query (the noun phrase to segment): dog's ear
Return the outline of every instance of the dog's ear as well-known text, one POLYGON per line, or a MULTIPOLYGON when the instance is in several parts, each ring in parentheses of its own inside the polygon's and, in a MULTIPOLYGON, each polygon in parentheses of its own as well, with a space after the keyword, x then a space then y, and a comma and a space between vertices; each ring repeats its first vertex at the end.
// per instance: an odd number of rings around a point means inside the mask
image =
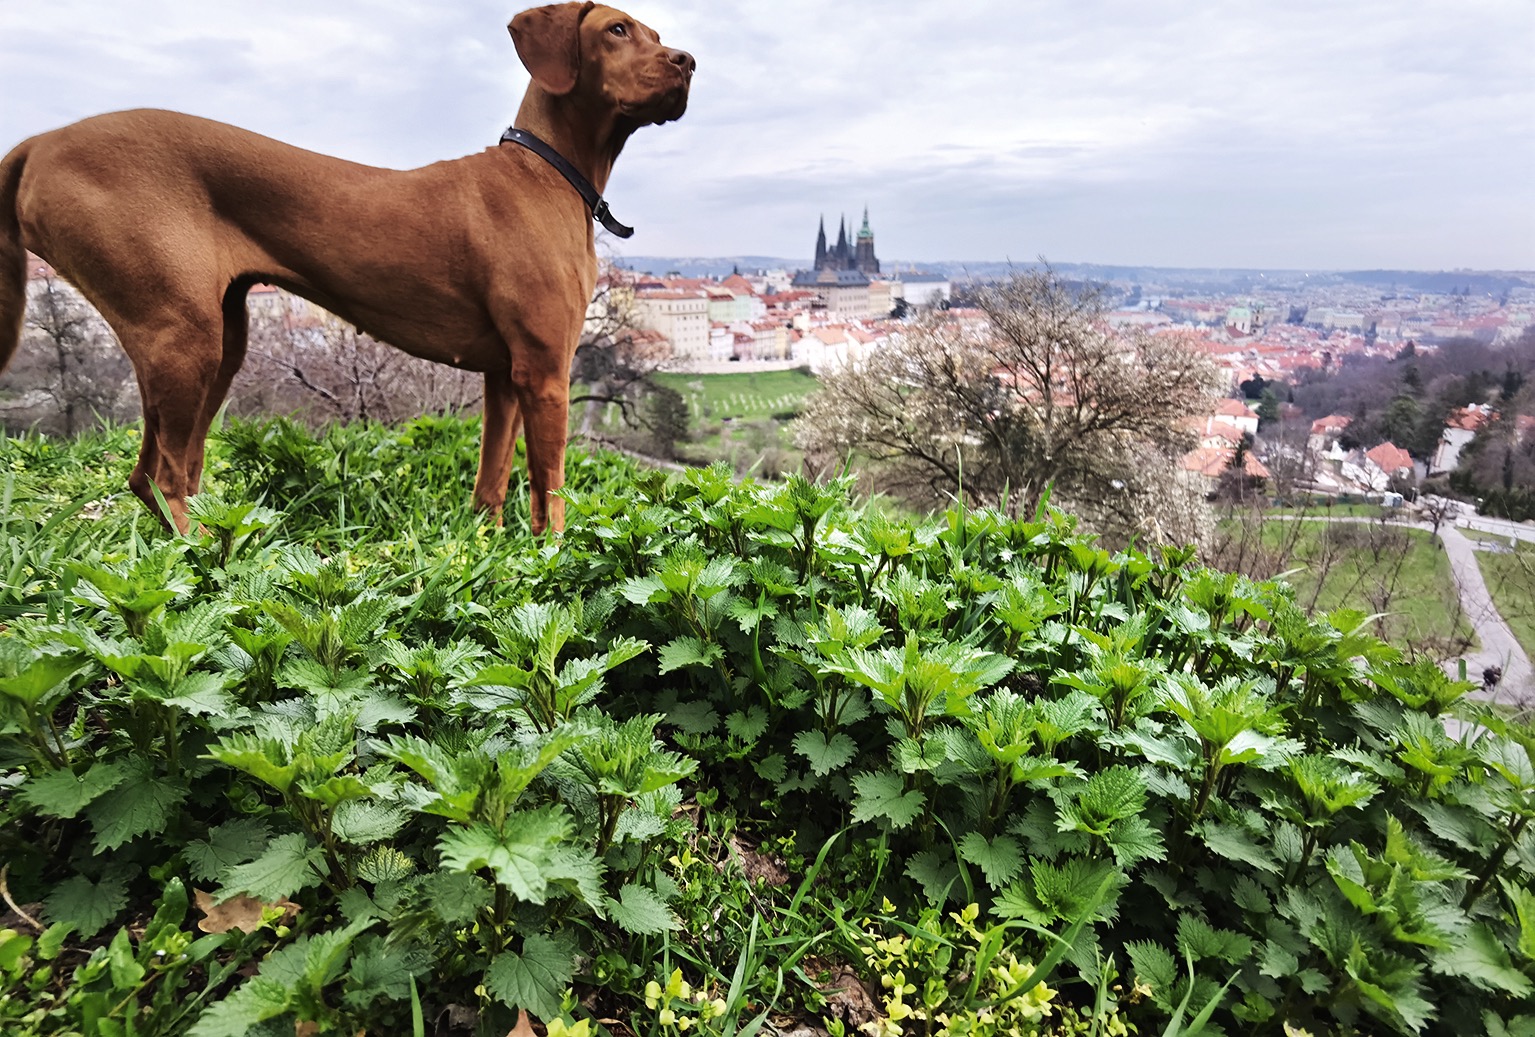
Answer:
POLYGON ((534 8, 519 13, 513 18, 508 27, 519 57, 538 85, 549 93, 557 96, 567 94, 574 88, 578 76, 580 59, 579 28, 582 20, 596 3, 588 2, 571 2, 534 8))

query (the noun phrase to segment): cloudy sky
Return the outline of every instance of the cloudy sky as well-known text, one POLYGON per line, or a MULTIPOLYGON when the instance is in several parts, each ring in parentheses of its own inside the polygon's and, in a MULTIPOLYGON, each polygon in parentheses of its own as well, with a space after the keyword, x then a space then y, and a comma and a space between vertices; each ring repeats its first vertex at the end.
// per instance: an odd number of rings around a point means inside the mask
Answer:
MULTIPOLYGON (((626 149, 607 192, 618 217, 638 227, 630 254, 693 256, 756 254, 809 258, 818 217, 859 219, 867 204, 882 259, 1033 260, 1186 266, 1535 269, 1535 2, 1522 0, 636 0, 627 9, 700 60, 689 113, 680 123, 643 130, 626 149)), ((161 106, 230 121, 304 146, 361 161, 404 167, 467 153, 494 142, 528 83, 503 26, 521 4, 480 0, 153 0, 0 0, 0 146, 101 110, 161 106)))

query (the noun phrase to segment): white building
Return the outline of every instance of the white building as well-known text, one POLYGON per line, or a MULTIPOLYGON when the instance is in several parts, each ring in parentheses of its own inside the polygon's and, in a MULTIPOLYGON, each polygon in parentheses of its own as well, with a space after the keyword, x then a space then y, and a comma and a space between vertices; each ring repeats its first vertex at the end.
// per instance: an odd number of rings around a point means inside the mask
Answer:
POLYGON ((702 292, 667 290, 637 292, 634 305, 637 317, 641 325, 660 334, 671 344, 674 357, 684 360, 708 360, 710 352, 709 298, 702 292))

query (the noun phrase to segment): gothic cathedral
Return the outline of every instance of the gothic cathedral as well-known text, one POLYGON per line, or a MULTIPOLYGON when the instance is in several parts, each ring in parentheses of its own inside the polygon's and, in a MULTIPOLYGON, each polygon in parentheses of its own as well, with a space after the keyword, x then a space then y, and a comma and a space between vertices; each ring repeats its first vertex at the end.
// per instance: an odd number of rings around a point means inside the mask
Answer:
POLYGON ((864 211, 863 223, 856 236, 856 244, 849 245, 845 217, 840 223, 837 244, 828 250, 824 216, 822 218, 816 244, 814 270, 857 271, 867 276, 878 274, 880 270, 879 262, 874 251, 874 236, 869 223, 867 206, 864 211))

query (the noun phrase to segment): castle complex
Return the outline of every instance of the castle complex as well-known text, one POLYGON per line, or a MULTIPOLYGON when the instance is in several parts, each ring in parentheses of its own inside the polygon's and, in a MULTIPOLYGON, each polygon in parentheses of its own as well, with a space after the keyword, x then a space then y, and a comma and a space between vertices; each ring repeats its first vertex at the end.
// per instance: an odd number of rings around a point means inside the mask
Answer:
POLYGON ((857 271, 867 276, 879 274, 880 266, 874 251, 874 237, 869 223, 868 210, 865 206, 863 222, 856 236, 856 243, 849 245, 845 218, 840 222, 837 244, 828 250, 824 216, 822 217, 816 244, 814 271, 857 271))

